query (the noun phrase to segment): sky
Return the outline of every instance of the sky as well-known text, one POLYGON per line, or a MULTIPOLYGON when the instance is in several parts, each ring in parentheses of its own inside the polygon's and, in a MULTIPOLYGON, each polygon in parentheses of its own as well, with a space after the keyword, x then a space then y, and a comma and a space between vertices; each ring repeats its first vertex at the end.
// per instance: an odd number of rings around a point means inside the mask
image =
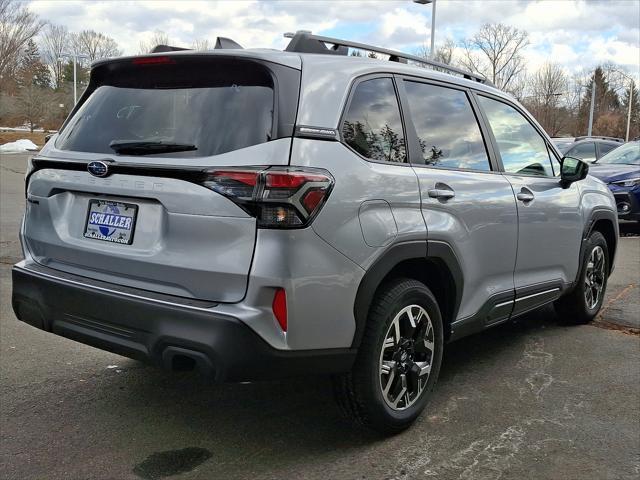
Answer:
MULTIPOLYGON (((246 48, 257 47, 284 48, 288 41, 282 33, 298 30, 310 30, 314 33, 354 40, 412 53, 429 42, 432 9, 430 5, 415 4, 411 0, 397 1, 393 0, 373 1, 356 0, 258 1, 97 1, 35 0, 30 3, 30 9, 48 22, 65 25, 72 31, 91 29, 113 37, 126 54, 136 54, 140 41, 148 40, 157 29, 169 34, 172 45, 189 47, 195 39, 208 39, 213 43, 218 35, 232 38, 246 48)), ((437 0, 436 17, 436 45, 451 37, 456 43, 472 35, 485 23, 503 23, 529 32, 530 44, 524 53, 529 71, 534 71, 546 61, 558 62, 570 73, 577 73, 608 61, 616 63, 637 79, 640 74, 640 0, 437 0)))

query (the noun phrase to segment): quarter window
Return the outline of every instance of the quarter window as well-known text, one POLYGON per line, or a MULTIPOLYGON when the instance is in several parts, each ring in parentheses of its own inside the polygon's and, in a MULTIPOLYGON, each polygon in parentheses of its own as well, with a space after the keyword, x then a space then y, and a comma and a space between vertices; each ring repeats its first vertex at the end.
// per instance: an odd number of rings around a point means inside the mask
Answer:
POLYGON ((490 170, 489 160, 480 129, 466 94, 462 91, 444 87, 410 81, 406 81, 405 86, 413 123, 415 127, 425 164, 429 165, 459 169, 490 170))
POLYGON ((603 156, 612 150, 616 148, 619 144, 600 143, 599 146, 600 152, 600 156, 603 156))
POLYGON ((358 153, 365 157, 373 160, 398 163, 406 163, 407 159, 404 135, 397 98, 392 79, 388 78, 378 78, 361 82, 356 88, 342 127, 342 135, 345 142, 358 153))
POLYGON ((591 142, 584 142, 586 143, 581 143, 568 150, 565 155, 567 156, 576 158, 590 162, 594 162, 596 159, 595 143, 591 142))
POLYGON ((524 116, 514 108, 504 103, 483 96, 479 96, 480 103, 487 117, 499 148, 505 172, 525 175, 554 176, 545 140, 524 116))

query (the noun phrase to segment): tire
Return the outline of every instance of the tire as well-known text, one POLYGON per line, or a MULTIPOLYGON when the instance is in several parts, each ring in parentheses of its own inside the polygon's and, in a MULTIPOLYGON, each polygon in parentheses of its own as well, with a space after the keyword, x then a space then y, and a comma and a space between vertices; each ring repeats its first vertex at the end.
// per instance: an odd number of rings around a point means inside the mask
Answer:
POLYGON ((608 247, 604 237, 599 231, 593 231, 587 241, 580 267, 580 271, 577 284, 571 292, 557 300, 554 305, 559 317, 560 322, 566 324, 587 324, 593 320, 601 308, 606 291, 609 271, 609 264, 608 247), (594 290, 592 289, 590 298, 588 284, 594 282, 594 269, 589 267, 594 259, 594 255, 598 256, 598 252, 602 255, 601 264, 596 260, 597 268, 602 270, 596 274, 598 282, 601 282, 601 289, 596 299, 592 297, 594 290))
POLYGON ((334 377, 334 390, 337 402, 343 413, 354 422, 386 434, 398 433, 411 425, 425 408, 437 379, 442 361, 443 343, 443 330, 441 313, 435 297, 425 285, 413 279, 399 278, 382 285, 377 292, 370 309, 362 340, 352 372, 334 377), (382 390, 388 388, 387 394, 382 390))

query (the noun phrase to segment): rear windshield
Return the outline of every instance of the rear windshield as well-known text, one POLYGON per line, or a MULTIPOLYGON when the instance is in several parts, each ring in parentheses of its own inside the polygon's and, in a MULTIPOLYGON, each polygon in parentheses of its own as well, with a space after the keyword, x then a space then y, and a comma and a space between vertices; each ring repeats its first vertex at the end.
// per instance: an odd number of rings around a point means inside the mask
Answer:
POLYGON ((193 148, 167 153, 152 151, 137 151, 133 154, 187 157, 216 155, 269 141, 272 137, 274 121, 274 92, 272 76, 264 67, 244 61, 218 60, 214 62, 174 60, 168 57, 168 65, 133 65, 129 63, 119 68, 111 68, 82 106, 65 126, 56 144, 58 148, 65 150, 112 154, 118 153, 114 147, 123 142, 137 144, 148 142, 154 146, 168 144, 188 145, 193 148))

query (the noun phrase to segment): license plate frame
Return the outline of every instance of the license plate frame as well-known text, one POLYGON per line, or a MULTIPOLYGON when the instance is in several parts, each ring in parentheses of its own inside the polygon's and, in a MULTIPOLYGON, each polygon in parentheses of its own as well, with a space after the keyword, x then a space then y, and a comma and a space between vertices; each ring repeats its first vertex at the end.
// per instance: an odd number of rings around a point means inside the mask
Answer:
POLYGON ((131 245, 133 241, 136 223, 138 215, 138 205, 124 202, 98 199, 90 199, 88 203, 87 214, 84 226, 84 237, 93 240, 97 240, 124 245, 131 245))

